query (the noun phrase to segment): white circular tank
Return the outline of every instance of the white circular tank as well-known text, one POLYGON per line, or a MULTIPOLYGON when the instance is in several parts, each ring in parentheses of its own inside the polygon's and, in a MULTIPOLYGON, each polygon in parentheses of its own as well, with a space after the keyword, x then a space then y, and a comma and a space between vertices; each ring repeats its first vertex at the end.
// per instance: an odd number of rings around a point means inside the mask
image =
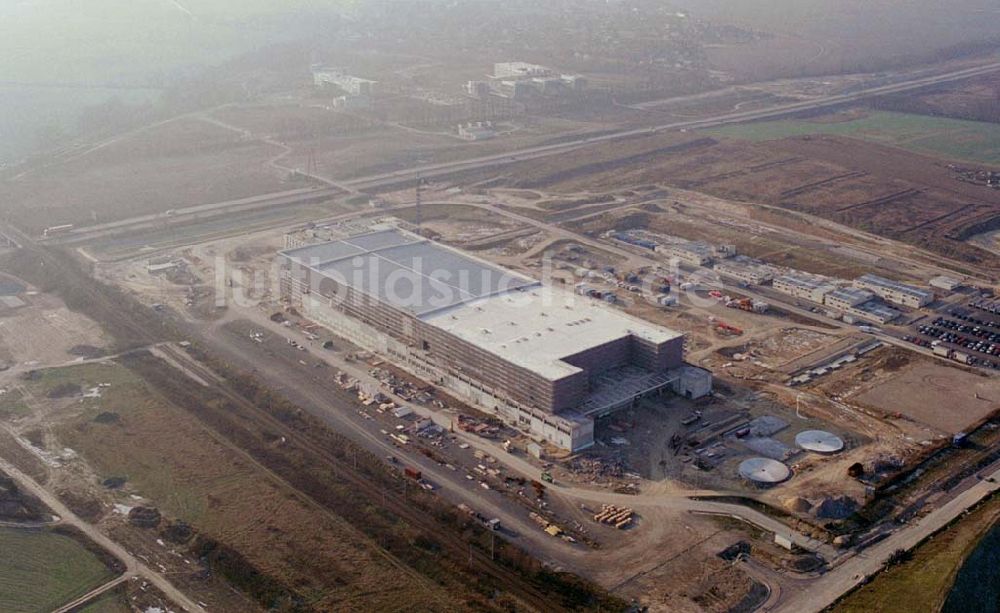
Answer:
POLYGON ((784 481, 790 477, 790 469, 783 463, 772 459, 761 457, 755 457, 743 461, 739 466, 738 471, 741 477, 758 484, 769 485, 776 484, 784 481))
POLYGON ((809 430, 798 433, 795 438, 795 443, 801 448, 808 451, 824 454, 834 454, 844 449, 844 441, 839 437, 829 432, 818 430, 809 430))

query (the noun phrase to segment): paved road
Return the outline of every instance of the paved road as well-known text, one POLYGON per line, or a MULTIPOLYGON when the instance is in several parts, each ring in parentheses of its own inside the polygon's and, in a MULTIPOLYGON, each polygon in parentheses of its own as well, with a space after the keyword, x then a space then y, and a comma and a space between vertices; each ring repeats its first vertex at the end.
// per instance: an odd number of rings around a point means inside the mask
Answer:
POLYGON ((125 564, 126 570, 123 576, 98 589, 98 593, 111 587, 110 583, 121 582, 124 578, 142 576, 176 604, 188 612, 204 612, 204 609, 175 587, 159 573, 153 571, 118 544, 105 535, 92 525, 82 520, 71 511, 55 496, 32 479, 5 460, 0 457, 0 470, 16 481, 20 486, 38 498, 60 517, 63 524, 72 526, 79 530, 94 542, 109 552, 125 564))
MULTIPOLYGON (((992 73, 1000 70, 1000 62, 861 90, 847 94, 829 96, 756 110, 728 113, 706 118, 617 131, 595 136, 583 136, 555 144, 532 147, 505 153, 434 164, 336 182, 340 188, 313 189, 297 195, 294 190, 233 201, 200 205, 176 210, 171 214, 148 215, 89 228, 81 228, 55 239, 58 242, 72 242, 109 233, 193 220, 215 214, 244 211, 273 206, 286 206, 311 201, 322 196, 330 198, 343 194, 343 190, 354 192, 367 191, 420 178, 430 179, 456 173, 527 161, 572 151, 583 146, 626 139, 665 131, 692 130, 778 117, 794 113, 826 108, 877 96, 914 90, 992 73)), ((333 183, 332 179, 324 177, 323 181, 333 183)))
MULTIPOLYGON (((833 559, 838 553, 833 547, 795 531, 771 517, 742 505, 704 500, 692 500, 693 496, 705 497, 721 495, 717 490, 691 490, 669 493, 631 495, 588 489, 558 482, 550 487, 551 493, 570 500, 575 506, 581 502, 634 507, 638 509, 648 507, 734 517, 776 534, 782 534, 805 549, 819 553, 827 560, 833 559)), ((300 384, 296 381, 294 394, 307 396, 311 405, 326 408, 319 417, 327 421, 335 418, 340 430, 349 429, 353 438, 364 441, 379 454, 398 455, 401 451, 383 437, 375 436, 359 424, 353 411, 347 412, 333 408, 328 397, 304 380, 300 384)), ((520 456, 509 454, 497 443, 456 429, 455 434, 461 441, 498 459, 511 472, 532 480, 541 480, 541 469, 520 456)), ((484 496, 477 491, 470 499, 465 483, 454 474, 424 462, 415 455, 407 461, 416 459, 432 478, 444 484, 458 485, 458 495, 473 506, 482 505, 484 496)), ((378 386, 378 381, 368 373, 365 365, 346 362, 331 352, 316 352, 310 356, 324 361, 362 382, 378 386)), ((257 326, 281 337, 293 338, 290 329, 271 322, 262 312, 252 308, 235 311, 235 307, 230 307, 231 312, 224 321, 243 317, 257 326)), ((394 398, 398 404, 408 406, 416 413, 433 420, 444 428, 450 429, 452 415, 394 398)), ((227 353, 239 350, 226 338, 230 333, 220 329, 221 322, 217 322, 207 335, 214 343, 223 345, 227 353)), ((281 367, 264 353, 254 361, 265 360, 268 365, 263 377, 280 376, 281 367)), ((521 532, 537 532, 537 527, 508 515, 500 520, 519 526, 521 532)), ((246 359, 254 360, 254 356, 246 355, 246 359)))
POLYGON ((597 136, 585 136, 558 144, 533 147, 511 152, 459 161, 427 165, 402 171, 392 172, 346 181, 344 185, 356 190, 369 190, 380 186, 414 179, 418 177, 431 178, 460 171, 469 171, 514 161, 525 161, 569 151, 584 145, 613 141, 665 131, 688 130, 700 129, 775 117, 850 103, 877 96, 914 90, 992 73, 1000 70, 1000 62, 982 66, 914 79, 889 85, 868 88, 847 94, 834 95, 757 110, 729 113, 708 118, 668 123, 641 128, 613 132, 597 136))
POLYGON ((1000 468, 986 477, 997 481, 992 483, 984 479, 956 496, 927 515, 893 533, 890 537, 852 557, 813 582, 808 589, 784 600, 771 611, 783 613, 797 613, 820 611, 863 582, 867 576, 876 574, 882 569, 887 558, 898 549, 912 549, 925 539, 943 528, 981 500, 1000 489, 1000 468))
POLYGON ((328 200, 344 194, 341 189, 331 188, 302 188, 215 203, 205 204, 178 209, 168 212, 144 215, 108 223, 82 227, 48 239, 40 239, 40 243, 72 244, 105 236, 148 229, 161 229, 171 225, 177 225, 218 216, 224 214, 234 214, 267 208, 297 205, 328 200))
POLYGON ((115 579, 60 607, 54 610, 53 613, 68 613, 110 591, 133 578, 133 576, 128 574, 123 574, 115 579))

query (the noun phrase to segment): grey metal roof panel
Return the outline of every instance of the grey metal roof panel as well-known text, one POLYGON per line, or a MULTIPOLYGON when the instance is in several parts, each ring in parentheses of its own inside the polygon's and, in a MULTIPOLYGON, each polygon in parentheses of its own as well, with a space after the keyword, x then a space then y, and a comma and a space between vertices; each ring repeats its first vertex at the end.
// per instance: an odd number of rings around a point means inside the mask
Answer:
POLYGON ((408 244, 425 240, 420 237, 404 234, 397 230, 393 229, 389 229, 366 234, 354 236, 345 239, 343 242, 353 245, 367 251, 375 251, 391 247, 408 244))
POLYGON ((284 255, 290 259, 306 266, 314 266, 331 261, 363 254, 364 250, 344 242, 330 242, 320 244, 310 245, 286 251, 284 255))
POLYGON ((473 298, 469 293, 375 254, 362 255, 360 265, 356 258, 343 259, 320 266, 317 270, 329 278, 349 286, 383 302, 416 315, 459 304, 473 298))
POLYGON ((353 236, 337 241, 285 251, 285 256, 312 268, 335 282, 349 286, 369 296, 418 316, 476 299, 511 290, 537 285, 536 281, 404 231, 394 229, 353 236))
POLYGON ((490 264, 473 259, 431 243, 418 243, 384 249, 377 252, 380 257, 437 280, 463 292, 471 297, 483 297, 501 291, 532 285, 535 281, 503 270, 490 264))

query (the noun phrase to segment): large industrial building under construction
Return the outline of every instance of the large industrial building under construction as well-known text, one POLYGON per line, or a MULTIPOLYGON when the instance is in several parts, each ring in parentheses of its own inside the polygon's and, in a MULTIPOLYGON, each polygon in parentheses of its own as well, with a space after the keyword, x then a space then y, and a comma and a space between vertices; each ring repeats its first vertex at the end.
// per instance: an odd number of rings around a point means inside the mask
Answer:
POLYGON ((398 228, 388 228, 331 241, 298 247, 282 252, 286 266, 282 282, 289 298, 302 309, 303 315, 367 349, 383 355, 423 379, 442 385, 458 396, 538 438, 574 452, 594 443, 594 420, 633 404, 638 398, 668 390, 690 397, 700 397, 711 392, 711 374, 683 363, 683 334, 629 316, 604 304, 531 279, 398 228))

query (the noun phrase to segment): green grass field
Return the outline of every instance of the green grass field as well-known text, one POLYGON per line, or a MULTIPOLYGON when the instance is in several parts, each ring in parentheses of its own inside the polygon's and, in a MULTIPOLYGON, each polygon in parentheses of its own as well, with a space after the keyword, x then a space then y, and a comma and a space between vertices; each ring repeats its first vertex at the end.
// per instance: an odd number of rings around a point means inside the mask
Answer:
POLYGON ((70 537, 51 532, 8 528, 0 528, 0 611, 7 613, 42 613, 53 610, 112 579, 114 575, 101 561, 70 537))
POLYGON ((81 609, 76 613, 130 613, 133 609, 128 606, 126 597, 121 590, 121 585, 119 588, 108 592, 81 609))
POLYGON ((1000 164, 1000 125, 988 123, 941 118, 912 114, 885 112, 871 112, 861 117, 845 121, 779 120, 720 127, 706 131, 712 135, 760 142, 798 136, 826 134, 857 138, 887 145, 896 146, 918 152, 958 160, 986 163, 1000 164))
POLYGON ((871 582, 851 593, 831 609, 835 613, 906 612, 913 611, 939 611, 953 586, 956 574, 967 556, 974 550, 980 539, 1000 518, 1000 499, 993 498, 954 525, 937 534, 913 551, 911 559, 880 574, 871 582))

